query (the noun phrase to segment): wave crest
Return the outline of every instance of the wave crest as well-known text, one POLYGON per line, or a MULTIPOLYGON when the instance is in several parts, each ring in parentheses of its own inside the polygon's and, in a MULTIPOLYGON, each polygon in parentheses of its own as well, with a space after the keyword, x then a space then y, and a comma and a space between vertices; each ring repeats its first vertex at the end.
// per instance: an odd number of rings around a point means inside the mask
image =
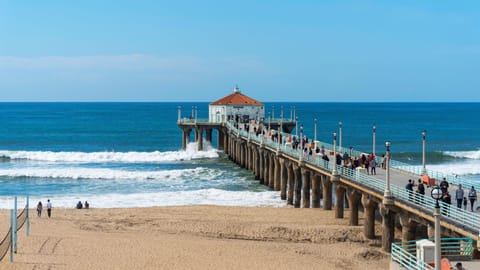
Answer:
POLYGON ((63 152, 41 151, 0 151, 0 156, 7 160, 26 160, 52 162, 88 163, 109 163, 113 162, 122 163, 156 163, 172 161, 177 161, 197 159, 208 158, 218 158, 218 151, 212 148, 209 148, 205 151, 196 151, 196 144, 190 143, 185 151, 173 151, 161 152, 157 151, 151 152, 63 152))
POLYGON ((445 151, 444 154, 450 156, 457 158, 473 159, 478 160, 476 159, 480 159, 480 150, 476 150, 478 151, 445 151))

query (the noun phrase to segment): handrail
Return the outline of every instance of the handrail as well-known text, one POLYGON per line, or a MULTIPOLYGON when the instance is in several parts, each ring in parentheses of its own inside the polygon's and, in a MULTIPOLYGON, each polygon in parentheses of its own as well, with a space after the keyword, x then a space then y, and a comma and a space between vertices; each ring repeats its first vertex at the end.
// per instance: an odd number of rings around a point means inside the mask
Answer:
MULTIPOLYGON (((413 240, 409 241, 392 243, 391 254, 391 260, 408 269, 434 269, 425 262, 419 262, 416 257, 417 240, 413 240)), ((441 238, 441 256, 457 260, 470 260, 473 255, 473 238, 441 238)), ((427 240, 434 242, 434 238, 428 238, 427 240)))
POLYGON ((402 267, 404 267, 407 269, 430 270, 434 270, 434 267, 431 266, 425 262, 417 260, 416 256, 413 255, 409 252, 403 249, 401 244, 396 243, 392 243, 391 248, 391 260, 397 263, 402 267))

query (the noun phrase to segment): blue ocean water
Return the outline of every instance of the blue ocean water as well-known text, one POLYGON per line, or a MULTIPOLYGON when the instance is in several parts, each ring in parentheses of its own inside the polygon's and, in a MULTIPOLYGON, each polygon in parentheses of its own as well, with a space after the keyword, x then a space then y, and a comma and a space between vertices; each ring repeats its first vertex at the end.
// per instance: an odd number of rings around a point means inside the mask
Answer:
MULTIPOLYGON (((193 103, 0 103, 0 122, 3 128, 0 137, 0 208, 10 207, 11 196, 28 194, 35 201, 50 198, 56 206, 73 207, 78 200, 88 200, 93 207, 130 207, 164 205, 205 204, 238 205, 265 205, 280 206, 284 205, 277 192, 273 192, 254 181, 252 173, 237 167, 215 148, 215 132, 212 146, 201 152, 196 151, 196 143, 190 143, 185 151, 181 150, 181 133, 176 124, 178 113, 177 107, 182 105, 182 117, 189 117, 192 106, 198 107, 198 118, 207 118, 208 102, 193 103)), ((338 132, 338 122, 342 122, 342 136, 343 146, 351 146, 358 150, 372 152, 372 125, 376 125, 377 154, 385 150, 384 141, 392 141, 393 159, 413 164, 421 164, 422 130, 427 130, 427 162, 430 169, 461 175, 475 179, 480 179, 480 109, 480 103, 266 103, 266 110, 278 118, 283 107, 283 117, 293 116, 291 109, 295 105, 295 113, 308 136, 313 138, 314 128, 314 118, 318 121, 317 136, 320 141, 332 142, 332 132, 338 132)))

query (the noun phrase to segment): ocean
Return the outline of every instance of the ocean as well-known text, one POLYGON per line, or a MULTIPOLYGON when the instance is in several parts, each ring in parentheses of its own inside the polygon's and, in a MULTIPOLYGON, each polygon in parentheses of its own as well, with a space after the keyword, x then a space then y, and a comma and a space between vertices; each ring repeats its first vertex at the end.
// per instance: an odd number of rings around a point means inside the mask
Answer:
MULTIPOLYGON (((181 148, 181 130, 177 127, 178 105, 182 106, 182 117, 191 116, 193 106, 198 107, 198 118, 208 118, 208 102, 192 103, 0 103, 0 121, 2 128, 0 135, 0 208, 11 208, 13 196, 29 196, 32 204, 50 199, 56 207, 74 207, 77 201, 89 201, 91 207, 107 208, 202 204, 282 207, 286 203, 280 200, 279 194, 255 181, 251 172, 242 169, 230 162, 222 152, 216 150, 214 131, 213 145, 207 145, 206 150, 198 153, 196 143, 189 143, 185 152, 181 148)), ((420 166, 422 159, 422 131, 427 130, 427 168, 480 181, 480 103, 265 103, 267 112, 278 118, 282 109, 285 119, 293 115, 293 106, 306 135, 313 139, 315 117, 317 121, 317 140, 332 143, 332 132, 339 132, 338 122, 342 122, 342 145, 366 152, 372 152, 372 125, 376 126, 376 151, 378 156, 385 152, 385 141, 391 141, 392 159, 420 166)))

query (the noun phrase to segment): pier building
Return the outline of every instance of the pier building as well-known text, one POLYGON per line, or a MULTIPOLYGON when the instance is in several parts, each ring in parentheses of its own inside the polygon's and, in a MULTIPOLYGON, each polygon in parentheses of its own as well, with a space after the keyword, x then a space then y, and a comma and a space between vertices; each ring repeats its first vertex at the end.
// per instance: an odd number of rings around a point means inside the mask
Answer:
POLYGON ((232 120, 236 122, 247 123, 254 119, 257 122, 265 118, 265 111, 264 104, 258 101, 243 94, 240 90, 238 86, 236 86, 233 93, 209 104, 209 122, 216 123, 221 123, 232 120))

